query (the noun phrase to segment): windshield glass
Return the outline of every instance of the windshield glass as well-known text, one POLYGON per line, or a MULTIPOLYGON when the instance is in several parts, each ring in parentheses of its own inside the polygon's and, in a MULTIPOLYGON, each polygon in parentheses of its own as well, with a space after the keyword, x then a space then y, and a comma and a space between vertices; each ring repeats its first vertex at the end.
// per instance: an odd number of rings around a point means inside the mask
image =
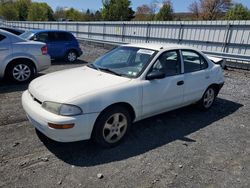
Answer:
POLYGON ((35 34, 31 31, 27 31, 22 34, 20 35, 19 36, 24 39, 28 40, 35 34))
POLYGON ((152 59, 155 55, 156 51, 152 50, 133 47, 118 47, 96 60, 90 67, 103 71, 115 74, 120 76, 124 76, 132 78, 138 77, 147 65, 152 59))

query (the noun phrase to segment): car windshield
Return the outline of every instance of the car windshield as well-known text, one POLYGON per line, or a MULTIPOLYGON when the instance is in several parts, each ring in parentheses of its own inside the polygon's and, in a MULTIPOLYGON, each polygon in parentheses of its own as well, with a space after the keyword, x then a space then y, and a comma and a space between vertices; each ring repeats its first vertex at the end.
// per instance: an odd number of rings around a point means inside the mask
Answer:
POLYGON ((89 65, 89 67, 90 67, 113 74, 121 76, 129 77, 130 78, 134 78, 138 77, 147 65, 152 59, 155 55, 156 51, 152 50, 139 48, 135 47, 118 47, 101 57, 97 59, 94 63, 89 65))
POLYGON ((27 31, 18 36, 24 39, 29 40, 34 34, 35 33, 31 31, 27 31))

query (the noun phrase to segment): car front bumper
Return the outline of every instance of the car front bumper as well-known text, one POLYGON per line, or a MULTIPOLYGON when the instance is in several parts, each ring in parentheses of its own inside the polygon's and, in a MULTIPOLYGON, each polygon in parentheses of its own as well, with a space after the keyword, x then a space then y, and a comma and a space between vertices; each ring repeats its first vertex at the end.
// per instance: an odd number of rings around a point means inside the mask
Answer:
POLYGON ((45 135, 53 140, 60 142, 71 142, 90 139, 93 127, 96 120, 99 114, 100 113, 85 114, 77 116, 62 116, 54 114, 43 109, 39 103, 34 100, 28 91, 25 91, 22 96, 22 105, 26 113, 29 120, 33 126, 45 135), (55 129, 48 126, 48 123, 59 124, 59 125, 66 124, 74 124, 74 127, 69 129, 55 129))

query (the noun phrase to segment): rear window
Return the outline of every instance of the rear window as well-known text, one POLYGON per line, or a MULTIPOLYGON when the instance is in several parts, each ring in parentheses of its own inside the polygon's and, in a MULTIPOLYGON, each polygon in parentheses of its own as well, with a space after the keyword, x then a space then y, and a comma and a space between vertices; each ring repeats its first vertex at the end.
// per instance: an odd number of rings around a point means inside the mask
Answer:
POLYGON ((23 33, 24 34, 18 35, 22 38, 28 40, 34 35, 34 32, 30 31, 27 31, 23 33))

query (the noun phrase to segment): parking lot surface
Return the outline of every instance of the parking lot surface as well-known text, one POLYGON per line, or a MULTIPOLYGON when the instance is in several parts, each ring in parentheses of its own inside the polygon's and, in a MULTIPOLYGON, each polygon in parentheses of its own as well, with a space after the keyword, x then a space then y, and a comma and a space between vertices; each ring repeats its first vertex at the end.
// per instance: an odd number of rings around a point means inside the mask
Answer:
MULTIPOLYGON (((102 149, 90 141, 84 141, 72 143, 56 143, 37 133, 27 119, 21 105, 21 95, 28 85, 15 85, 1 80, 0 85, 0 187, 217 187, 250 187, 250 76, 250 71, 229 70, 224 72, 226 81, 212 109, 206 112, 202 112, 193 106, 187 107, 150 118, 134 124, 126 141, 117 147, 110 149, 102 149)), ((56 71, 84 65, 107 51, 103 48, 84 44, 82 47, 85 53, 78 62, 73 64, 56 62, 46 71, 42 72, 39 76, 56 71)))

